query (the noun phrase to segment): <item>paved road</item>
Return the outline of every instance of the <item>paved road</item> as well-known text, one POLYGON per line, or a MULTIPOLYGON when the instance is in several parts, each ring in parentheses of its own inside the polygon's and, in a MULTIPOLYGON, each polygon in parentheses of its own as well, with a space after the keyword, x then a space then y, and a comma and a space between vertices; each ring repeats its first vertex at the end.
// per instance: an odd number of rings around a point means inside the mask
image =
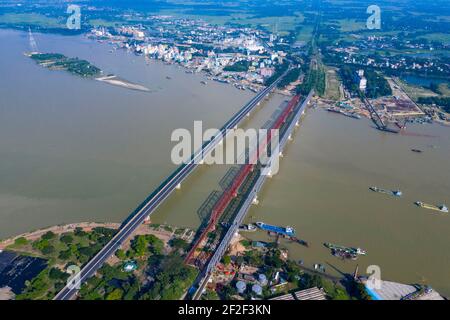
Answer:
POLYGON ((112 255, 120 248, 123 243, 145 220, 171 193, 197 167, 203 158, 223 140, 227 133, 241 122, 243 118, 257 106, 261 100, 265 97, 275 88, 278 83, 287 73, 289 69, 272 84, 261 91, 253 98, 223 126, 219 133, 203 145, 201 149, 196 151, 188 162, 178 167, 146 200, 126 219, 117 233, 81 270, 75 277, 73 282, 67 285, 55 296, 54 300, 69 300, 73 298, 77 292, 79 286, 74 284, 82 284, 96 272, 105 262, 112 255))

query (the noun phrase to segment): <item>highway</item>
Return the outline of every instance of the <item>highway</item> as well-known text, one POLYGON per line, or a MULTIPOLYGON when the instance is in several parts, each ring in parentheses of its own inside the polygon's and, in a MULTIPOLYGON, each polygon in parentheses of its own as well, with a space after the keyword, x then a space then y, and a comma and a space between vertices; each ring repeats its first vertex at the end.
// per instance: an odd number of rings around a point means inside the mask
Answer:
POLYGON ((290 69, 289 68, 274 82, 255 96, 227 122, 211 140, 204 143, 201 149, 194 152, 189 161, 181 165, 148 196, 144 201, 124 222, 119 230, 111 240, 83 267, 79 273, 75 275, 73 282, 66 285, 54 298, 54 300, 69 300, 73 298, 77 292, 79 286, 73 284, 81 284, 94 275, 97 270, 103 265, 108 258, 114 254, 134 231, 144 222, 146 218, 152 214, 155 210, 176 188, 180 184, 191 174, 209 152, 211 151, 224 139, 231 129, 235 128, 242 120, 249 113, 271 92, 290 69))

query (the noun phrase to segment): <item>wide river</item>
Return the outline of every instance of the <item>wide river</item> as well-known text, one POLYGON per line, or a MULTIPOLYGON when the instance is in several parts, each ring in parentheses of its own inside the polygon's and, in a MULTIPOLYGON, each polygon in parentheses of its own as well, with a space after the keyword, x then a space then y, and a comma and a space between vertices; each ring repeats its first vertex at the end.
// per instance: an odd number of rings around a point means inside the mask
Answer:
MULTIPOLYGON (((35 34, 40 52, 56 52, 87 59, 107 72, 149 87, 152 92, 139 92, 73 76, 68 73, 48 70, 37 65, 23 54, 29 47, 27 33, 0 29, 0 204, 0 238, 55 224, 85 221, 122 221, 175 167, 169 156, 174 143, 170 141, 172 130, 179 128, 193 129, 193 120, 203 120, 204 128, 219 127, 255 94, 215 82, 201 83, 205 78, 201 75, 186 74, 183 69, 153 61, 146 63, 143 58, 120 50, 109 54, 110 46, 81 37, 35 34)), ((299 237, 311 243, 310 249, 283 242, 290 250, 291 258, 304 261, 306 267, 321 262, 329 273, 352 272, 357 263, 363 273, 368 265, 380 265, 382 278, 407 283, 428 283, 445 295, 450 295, 450 215, 417 208, 413 201, 450 204, 450 128, 437 125, 410 126, 407 135, 384 134, 373 129, 369 121, 350 119, 318 109, 310 109, 287 149, 281 163, 280 173, 269 180, 259 198, 260 204, 252 208, 247 220, 294 226, 299 237), (357 261, 343 262, 330 255, 323 242, 362 247, 369 253, 357 261), (367 188, 372 185, 392 189, 400 188, 404 194, 401 199, 371 192, 367 188), (418 154, 411 152, 411 148, 422 148, 425 153, 418 154)), ((219 181, 229 168, 225 166, 205 166, 196 171, 152 216, 152 221, 194 228, 200 224, 198 209, 213 189, 219 190, 219 181)), ((259 128, 275 112, 284 98, 277 95, 261 105, 242 126, 259 128)), ((256 232, 250 238, 267 240, 264 233, 256 232)))

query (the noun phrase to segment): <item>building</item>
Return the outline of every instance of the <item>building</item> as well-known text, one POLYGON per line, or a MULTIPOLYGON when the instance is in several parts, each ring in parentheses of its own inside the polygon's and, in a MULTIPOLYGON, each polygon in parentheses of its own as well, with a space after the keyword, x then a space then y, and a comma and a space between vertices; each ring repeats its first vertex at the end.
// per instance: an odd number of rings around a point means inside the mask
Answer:
POLYGON ((314 288, 311 288, 295 292, 294 295, 297 300, 326 300, 326 296, 323 290, 316 287, 312 287, 314 288))
POLYGON ((360 90, 364 92, 366 91, 367 87, 367 80, 364 76, 364 70, 360 69, 359 71, 358 69, 355 79, 355 81, 358 85, 360 90))

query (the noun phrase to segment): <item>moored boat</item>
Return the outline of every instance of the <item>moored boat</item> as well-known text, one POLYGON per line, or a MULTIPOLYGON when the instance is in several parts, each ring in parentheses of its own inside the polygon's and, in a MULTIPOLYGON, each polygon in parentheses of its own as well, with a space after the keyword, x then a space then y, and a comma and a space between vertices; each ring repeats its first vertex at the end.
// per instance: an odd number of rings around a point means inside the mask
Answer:
POLYGON ((284 235, 291 237, 295 236, 295 232, 294 228, 288 226, 286 227, 282 227, 271 225, 261 222, 257 222, 256 225, 261 229, 265 231, 271 232, 279 234, 284 235))

